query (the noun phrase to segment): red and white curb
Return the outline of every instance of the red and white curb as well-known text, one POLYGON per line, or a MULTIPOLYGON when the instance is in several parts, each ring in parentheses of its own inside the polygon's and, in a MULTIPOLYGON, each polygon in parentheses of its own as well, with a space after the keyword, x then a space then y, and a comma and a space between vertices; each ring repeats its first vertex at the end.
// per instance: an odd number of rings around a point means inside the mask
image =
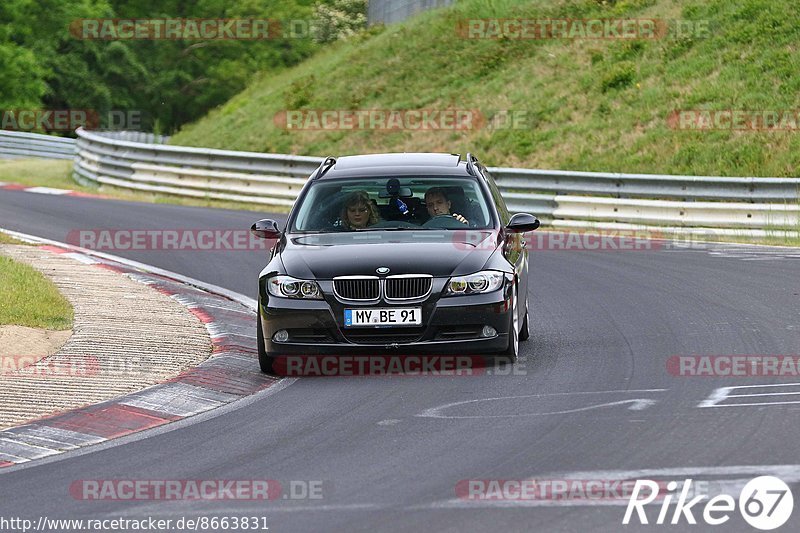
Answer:
POLYGON ((52 195, 81 197, 98 198, 105 198, 104 196, 72 190, 46 187, 25 185, 5 182, 0 182, 0 190, 11 190, 31 193, 52 195))
POLYGON ((170 296, 183 305, 204 323, 212 339, 213 350, 211 357, 202 363, 165 382, 116 399, 60 413, 0 432, 0 468, 12 466, 142 431, 206 412, 253 394, 276 384, 280 379, 261 373, 258 365, 255 326, 256 314, 251 307, 228 296, 191 285, 172 276, 145 270, 104 257, 78 251, 74 247, 46 245, 42 247, 54 253, 66 254, 82 262, 118 272, 170 296))

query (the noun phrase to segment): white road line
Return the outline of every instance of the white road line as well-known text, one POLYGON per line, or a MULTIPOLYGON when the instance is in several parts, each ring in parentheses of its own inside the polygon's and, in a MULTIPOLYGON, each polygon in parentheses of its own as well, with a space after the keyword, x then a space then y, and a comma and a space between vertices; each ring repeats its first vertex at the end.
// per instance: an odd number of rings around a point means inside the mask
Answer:
POLYGON ((765 393, 738 395, 730 395, 731 391, 742 389, 785 387, 793 387, 800 386, 800 383, 771 383, 773 384, 750 385, 733 386, 717 388, 704 400, 697 405, 698 408, 719 407, 739 407, 748 406, 771 405, 792 404, 800 402, 784 402, 744 403, 734 403, 719 405, 728 398, 743 397, 768 396, 790 394, 797 394, 796 392, 778 393, 765 393))
POLYGON ((772 384, 748 385, 744 385, 729 387, 730 388, 758 388, 779 387, 800 386, 800 383, 770 383, 772 384))
POLYGON ((705 406, 703 407, 734 407, 757 406, 784 405, 795 404, 800 404, 800 401, 787 401, 785 402, 769 402, 747 403, 741 403, 721 404, 705 406))
POLYGON ((725 400, 728 396, 728 392, 733 389, 730 387, 722 387, 714 390, 709 397, 698 404, 697 407, 700 408, 712 407, 716 405, 720 402, 725 400))
POLYGON ((793 395, 800 395, 800 392, 779 392, 775 393, 758 393, 752 394, 734 395, 730 395, 727 397, 731 398, 754 397, 772 396, 793 395))
POLYGON ((453 402, 430 408, 413 416, 425 418, 454 419, 506 418, 540 416, 544 416, 573 413, 626 404, 631 404, 627 409, 632 410, 643 410, 655 404, 656 400, 639 398, 628 399, 591 405, 578 408, 541 413, 529 413, 498 415, 471 415, 453 416, 442 414, 444 410, 459 406, 483 402, 516 400, 526 398, 545 398, 557 396, 606 394, 617 393, 663 392, 668 389, 644 389, 642 390, 624 390, 555 393, 549 394, 526 395, 477 399, 453 402))
POLYGON ((56 195, 65 195, 74 191, 64 189, 44 187, 32 187, 25 189, 25 192, 45 194, 56 195))

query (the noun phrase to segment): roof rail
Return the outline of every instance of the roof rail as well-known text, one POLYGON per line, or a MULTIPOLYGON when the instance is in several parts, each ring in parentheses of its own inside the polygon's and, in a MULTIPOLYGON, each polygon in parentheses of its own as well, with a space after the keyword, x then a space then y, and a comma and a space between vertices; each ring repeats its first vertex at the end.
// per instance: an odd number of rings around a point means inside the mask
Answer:
POLYGON ((466 156, 466 160, 467 170, 469 174, 478 177, 479 173, 475 165, 478 163, 478 159, 475 156, 468 152, 466 156))
POLYGON ((312 181, 317 179, 321 177, 336 164, 336 159, 331 156, 327 156, 318 168, 313 175, 311 179, 312 181))

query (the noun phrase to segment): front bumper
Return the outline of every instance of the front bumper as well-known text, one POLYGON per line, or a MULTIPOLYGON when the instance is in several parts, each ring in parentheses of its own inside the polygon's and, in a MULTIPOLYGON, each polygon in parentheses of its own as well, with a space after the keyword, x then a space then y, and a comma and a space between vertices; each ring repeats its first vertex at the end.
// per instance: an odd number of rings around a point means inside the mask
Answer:
POLYGON ((465 355, 497 353, 506 350, 511 320, 511 280, 510 275, 501 289, 487 294, 447 297, 440 297, 443 280, 427 300, 419 303, 398 305, 380 302, 372 306, 359 306, 342 303, 323 289, 326 295, 324 300, 304 300, 272 297, 262 287, 260 316, 266 351, 272 357, 283 355, 304 355, 421 354, 461 354, 465 355), (379 307, 412 307, 422 307, 423 325, 406 327, 344 327, 344 309, 379 307), (289 341, 277 342, 272 338, 280 329, 289 332, 289 341), (491 337, 481 337, 483 326, 491 326, 497 333, 491 337))

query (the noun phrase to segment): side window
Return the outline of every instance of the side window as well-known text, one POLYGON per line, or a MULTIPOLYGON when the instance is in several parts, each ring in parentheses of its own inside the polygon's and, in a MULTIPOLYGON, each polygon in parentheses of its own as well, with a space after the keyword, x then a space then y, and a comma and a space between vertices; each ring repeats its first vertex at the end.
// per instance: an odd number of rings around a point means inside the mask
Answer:
POLYGON ((504 226, 507 225, 510 219, 510 214, 507 208, 504 200, 494 180, 485 167, 481 165, 480 169, 487 179, 488 184, 499 214, 501 222, 504 226))

